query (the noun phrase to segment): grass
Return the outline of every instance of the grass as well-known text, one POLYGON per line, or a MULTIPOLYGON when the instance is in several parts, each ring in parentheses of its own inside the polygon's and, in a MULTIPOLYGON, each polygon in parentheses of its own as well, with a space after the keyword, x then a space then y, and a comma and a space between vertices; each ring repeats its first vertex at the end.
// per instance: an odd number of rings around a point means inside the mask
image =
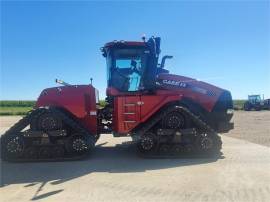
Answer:
POLYGON ((27 115, 25 114, 33 108, 31 107, 10 107, 12 106, 6 107, 2 107, 1 105, 0 110, 0 116, 11 115, 27 115))
POLYGON ((3 101, 0 101, 0 107, 33 107, 35 105, 35 101, 29 101, 13 100, 7 100, 3 101))
POLYGON ((247 100, 233 100, 233 105, 235 110, 243 110, 244 102, 247 100))
POLYGON ((8 101, 0 101, 0 116, 11 115, 26 115, 26 113, 32 109, 35 104, 35 101, 19 101, 15 100, 17 101, 12 101, 6 100, 8 101))

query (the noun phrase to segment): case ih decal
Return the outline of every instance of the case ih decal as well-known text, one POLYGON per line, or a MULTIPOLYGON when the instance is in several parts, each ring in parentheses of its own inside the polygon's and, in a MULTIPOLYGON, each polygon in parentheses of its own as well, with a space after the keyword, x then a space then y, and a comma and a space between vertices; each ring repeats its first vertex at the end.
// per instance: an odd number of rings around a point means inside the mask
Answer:
POLYGON ((171 80, 162 80, 162 83, 165 84, 175 86, 182 88, 186 88, 187 87, 187 83, 179 81, 171 80))

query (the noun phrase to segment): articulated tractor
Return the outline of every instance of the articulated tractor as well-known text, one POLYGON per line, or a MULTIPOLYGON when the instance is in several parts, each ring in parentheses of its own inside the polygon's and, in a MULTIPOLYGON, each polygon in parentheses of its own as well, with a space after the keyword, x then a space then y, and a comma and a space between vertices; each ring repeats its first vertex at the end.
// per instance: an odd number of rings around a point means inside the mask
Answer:
POLYGON ((149 157, 179 156, 188 154, 207 156, 220 153, 222 145, 221 139, 218 133, 226 133, 234 127, 231 121, 233 114, 233 106, 231 92, 201 81, 183 76, 171 74, 165 67, 165 61, 173 56, 165 55, 159 61, 161 39, 157 37, 151 37, 146 41, 144 37, 142 41, 115 41, 107 43, 100 49, 106 60, 107 66, 107 74, 106 107, 100 107, 98 91, 92 84, 86 85, 72 85, 60 81, 63 85, 43 90, 37 100, 35 108, 8 130, 1 137, 1 156, 3 160, 12 161, 29 161, 74 159, 88 156, 93 150, 100 135, 112 133, 114 137, 130 136, 133 140, 139 154, 149 157))

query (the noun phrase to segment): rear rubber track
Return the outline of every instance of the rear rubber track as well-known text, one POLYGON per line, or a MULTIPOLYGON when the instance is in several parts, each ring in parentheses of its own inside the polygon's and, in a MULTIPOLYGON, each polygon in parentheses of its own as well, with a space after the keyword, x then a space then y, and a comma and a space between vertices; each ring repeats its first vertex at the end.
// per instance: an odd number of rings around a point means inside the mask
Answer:
MULTIPOLYGON (((24 117, 21 119, 8 130, 1 136, 1 156, 2 160, 14 162, 29 162, 52 161, 60 161, 75 160, 79 160, 88 157, 95 145, 95 140, 94 136, 89 133, 80 123, 68 115, 64 112, 56 108, 39 108, 30 112, 24 117), (86 136, 84 137, 90 138, 90 148, 88 152, 81 154, 70 154, 65 150, 63 156, 53 157, 51 154, 47 159, 39 156, 34 158, 26 158, 24 152, 30 147, 38 147, 31 145, 24 145, 23 152, 20 156, 15 158, 7 155, 5 149, 6 144, 8 139, 13 137, 17 135, 27 141, 27 137, 24 137, 24 132, 21 132, 24 128, 30 124, 32 119, 34 119, 38 117, 45 112, 52 112, 59 116, 63 122, 75 131, 81 135, 86 136)), ((51 145, 40 146, 44 148, 49 147, 49 148, 54 147, 64 147, 64 145, 54 144, 49 144, 51 145)), ((70 136, 64 137, 66 142, 70 136)))

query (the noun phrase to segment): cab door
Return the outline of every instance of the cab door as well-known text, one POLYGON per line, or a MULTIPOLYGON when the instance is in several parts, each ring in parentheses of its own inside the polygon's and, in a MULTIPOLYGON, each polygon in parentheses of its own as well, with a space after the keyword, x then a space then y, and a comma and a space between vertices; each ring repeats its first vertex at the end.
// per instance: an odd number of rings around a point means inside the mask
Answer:
POLYGON ((118 133, 127 133, 131 131, 139 122, 140 124, 141 109, 141 105, 140 96, 138 95, 131 95, 129 96, 123 96, 115 97, 114 106, 115 106, 114 117, 115 122, 114 123, 115 129, 114 131, 118 133))

